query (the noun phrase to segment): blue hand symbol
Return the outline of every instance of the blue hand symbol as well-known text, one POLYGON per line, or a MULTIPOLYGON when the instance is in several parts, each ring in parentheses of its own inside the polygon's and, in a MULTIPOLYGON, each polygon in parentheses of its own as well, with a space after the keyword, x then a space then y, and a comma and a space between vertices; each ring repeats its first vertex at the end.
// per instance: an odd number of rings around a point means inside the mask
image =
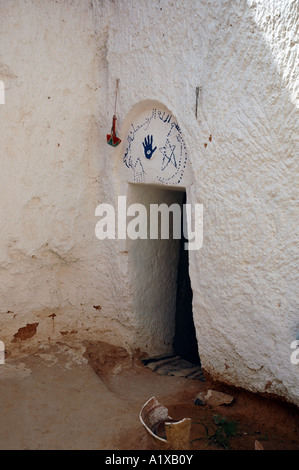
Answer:
POLYGON ((153 138, 152 134, 151 136, 148 135, 146 139, 145 137, 143 144, 145 157, 148 159, 150 159, 157 148, 156 146, 154 149, 152 148, 153 142, 153 138))

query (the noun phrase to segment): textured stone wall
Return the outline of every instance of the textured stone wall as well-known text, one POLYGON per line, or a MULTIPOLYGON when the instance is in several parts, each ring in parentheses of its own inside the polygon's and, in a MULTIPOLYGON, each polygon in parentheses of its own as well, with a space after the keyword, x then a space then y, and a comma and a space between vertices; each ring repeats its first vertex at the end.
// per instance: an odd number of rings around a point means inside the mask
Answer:
POLYGON ((190 254, 190 273, 193 292, 193 310, 200 355, 204 368, 216 378, 256 391, 278 394, 299 405, 298 366, 291 364, 291 342, 295 339, 298 325, 296 225, 298 214, 296 210, 296 160, 298 153, 298 84, 296 75, 298 4, 295 0, 230 1, 184 0, 180 4, 169 0, 139 0, 9 1, 1 1, 0 80, 5 84, 5 105, 0 105, 1 133, 1 247, 0 254, 1 338, 9 347, 65 336, 103 338, 132 347, 144 347, 137 337, 132 270, 125 244, 112 240, 101 242, 95 238, 95 207, 102 202, 116 204, 122 185, 117 170, 121 153, 106 144, 106 135, 110 130, 114 104, 115 81, 120 78, 117 130, 124 140, 128 116, 137 104, 147 100, 158 101, 173 113, 182 131, 193 173, 194 183, 188 190, 189 201, 204 205, 204 241, 202 249, 190 254), (199 87, 197 119, 195 113, 197 86, 199 87))

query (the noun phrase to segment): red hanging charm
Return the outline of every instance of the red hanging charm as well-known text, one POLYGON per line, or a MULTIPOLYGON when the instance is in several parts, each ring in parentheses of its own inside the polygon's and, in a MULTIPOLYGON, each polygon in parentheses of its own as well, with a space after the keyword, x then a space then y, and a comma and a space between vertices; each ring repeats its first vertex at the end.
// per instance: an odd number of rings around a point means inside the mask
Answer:
POLYGON ((111 132, 111 134, 107 134, 107 143, 112 146, 115 147, 120 144, 121 140, 116 135, 115 127, 116 121, 116 115, 114 115, 113 118, 111 132))
POLYGON ((119 83, 119 79, 118 78, 116 82, 115 101, 114 114, 112 123, 111 134, 107 134, 107 143, 112 146, 115 147, 120 144, 121 140, 116 135, 116 129, 115 131, 116 123, 116 119, 117 121, 116 115, 116 111, 117 95, 119 83))

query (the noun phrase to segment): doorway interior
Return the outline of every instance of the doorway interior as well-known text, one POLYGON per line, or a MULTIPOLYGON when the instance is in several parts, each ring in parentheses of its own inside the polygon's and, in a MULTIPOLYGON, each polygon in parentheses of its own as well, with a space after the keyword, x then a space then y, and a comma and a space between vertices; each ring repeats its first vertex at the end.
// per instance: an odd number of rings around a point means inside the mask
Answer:
POLYGON ((194 364, 200 364, 196 334, 193 318, 192 305, 193 297, 189 273, 189 251, 184 249, 186 240, 183 234, 183 223, 184 205, 186 201, 186 189, 170 189, 160 186, 141 184, 129 184, 128 197, 128 204, 141 204, 147 208, 147 228, 148 238, 142 239, 128 240, 129 265, 131 270, 133 285, 133 299, 136 318, 136 343, 151 355, 159 355, 173 353, 194 364), (160 205, 165 204, 169 207, 173 204, 180 205, 181 229, 181 239, 174 239, 172 230, 173 222, 172 212, 169 211, 170 228, 169 239, 161 238, 161 217, 159 221, 158 239, 150 239, 150 213, 152 204, 160 205))
POLYGON ((177 274, 176 305, 175 316, 175 329, 173 343, 173 351, 179 356, 194 364, 200 364, 200 360, 193 317, 192 303, 193 295, 189 272, 189 251, 185 249, 187 241, 184 235, 183 224, 185 213, 186 191, 183 196, 183 202, 181 214, 181 238, 179 241, 179 256, 177 274))

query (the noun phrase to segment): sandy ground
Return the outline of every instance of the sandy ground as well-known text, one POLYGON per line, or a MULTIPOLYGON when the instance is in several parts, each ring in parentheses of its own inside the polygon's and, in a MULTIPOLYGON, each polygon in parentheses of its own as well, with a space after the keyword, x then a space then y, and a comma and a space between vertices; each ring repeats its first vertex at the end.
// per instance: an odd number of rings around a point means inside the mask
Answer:
POLYGON ((223 449, 206 438, 206 429, 212 429, 214 415, 220 415, 230 421, 237 422, 238 434, 231 438, 229 444, 231 449, 253 449, 256 439, 262 444, 265 450, 299 450, 299 410, 287 404, 214 383, 208 379, 203 382, 156 374, 141 364, 140 354, 130 355, 122 348, 100 343, 41 345, 34 353, 7 359, 5 364, 0 366, 0 450, 36 449, 59 450, 67 449, 98 450, 154 450, 139 420, 139 413, 142 406, 153 395, 169 409, 169 414, 175 419, 191 417, 191 449, 223 449), (193 402, 195 395, 210 388, 234 394, 235 399, 232 404, 211 409, 207 406, 195 406, 193 402))

